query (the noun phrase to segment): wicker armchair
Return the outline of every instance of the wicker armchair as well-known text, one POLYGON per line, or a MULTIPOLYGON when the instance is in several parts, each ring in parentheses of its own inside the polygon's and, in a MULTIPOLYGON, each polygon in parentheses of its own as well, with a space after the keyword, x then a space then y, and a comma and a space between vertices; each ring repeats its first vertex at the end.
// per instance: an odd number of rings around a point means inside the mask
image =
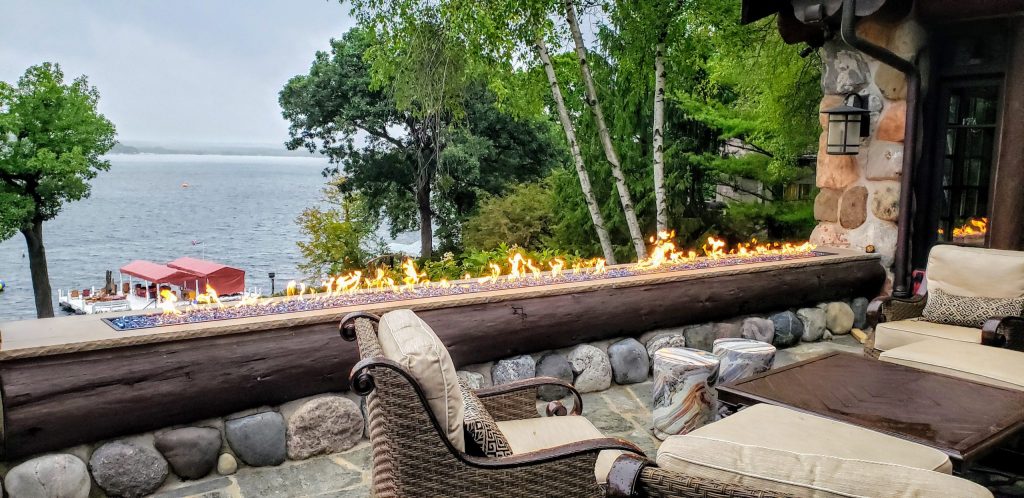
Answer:
POLYGON ((867 324, 871 331, 865 345, 865 353, 877 359, 882 351, 915 340, 935 338, 967 342, 1024 351, 1024 318, 1018 316, 992 317, 978 330, 945 326, 920 320, 928 300, 928 288, 941 289, 951 294, 999 297, 1016 297, 1024 290, 1024 252, 962 247, 950 245, 938 245, 930 251, 924 282, 916 295, 906 298, 887 296, 877 298, 868 305, 867 324), (887 345, 882 345, 879 328, 881 324, 886 329, 903 328, 906 332, 898 332, 895 340, 886 339, 887 345), (894 322, 903 322, 898 327, 894 322))
MULTIPOLYGON (((376 498, 424 496, 494 497, 523 496, 572 496, 591 497, 604 496, 605 492, 595 478, 595 467, 600 451, 613 450, 643 454, 633 443, 614 438, 592 439, 511 456, 490 458, 470 455, 457 449, 446 436, 441 424, 431 411, 422 389, 412 374, 396 362, 384 358, 377 336, 378 317, 368 313, 352 313, 341 320, 340 333, 347 341, 357 340, 361 359, 351 370, 350 385, 353 391, 365 397, 372 454, 372 493, 376 498)), ((571 390, 576 399, 570 414, 579 415, 583 401, 571 385, 554 378, 537 378, 475 391, 488 411, 497 421, 537 418, 536 390, 539 386, 556 384, 571 390)), ((566 414, 564 407, 556 404, 548 406, 549 414, 566 414)))

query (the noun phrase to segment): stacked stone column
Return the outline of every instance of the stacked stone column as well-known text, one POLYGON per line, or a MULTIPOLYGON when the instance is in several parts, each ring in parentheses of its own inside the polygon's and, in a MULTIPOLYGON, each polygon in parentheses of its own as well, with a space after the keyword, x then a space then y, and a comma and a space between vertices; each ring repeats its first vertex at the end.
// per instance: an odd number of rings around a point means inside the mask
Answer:
MULTIPOLYGON (((899 210, 900 180, 904 150, 907 82, 902 73, 850 47, 837 38, 825 43, 820 52, 823 61, 821 110, 841 104, 845 96, 852 93, 860 94, 870 113, 870 136, 863 139, 858 156, 827 155, 826 150, 827 121, 825 115, 821 117, 823 131, 819 140, 816 181, 820 191, 815 200, 814 213, 818 224, 810 236, 811 242, 820 246, 844 247, 862 250, 872 245, 881 256, 883 266, 891 272, 896 243, 899 210)), ((884 47, 905 58, 914 58, 923 44, 925 33, 915 21, 907 20, 897 23, 883 23, 868 18, 860 21, 857 32, 862 38, 884 47)))

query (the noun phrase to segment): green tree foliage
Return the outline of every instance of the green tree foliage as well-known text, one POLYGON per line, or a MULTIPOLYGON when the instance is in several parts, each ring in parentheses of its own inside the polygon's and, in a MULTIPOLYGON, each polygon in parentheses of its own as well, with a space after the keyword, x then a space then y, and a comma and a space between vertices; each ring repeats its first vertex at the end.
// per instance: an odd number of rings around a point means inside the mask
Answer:
MULTIPOLYGON (((551 123, 542 119, 513 116, 496 109, 495 98, 483 82, 468 82, 459 95, 458 112, 414 110, 416 100, 398 103, 396 93, 381 88, 381 83, 375 83, 368 61, 376 43, 368 30, 356 28, 333 42, 331 52, 318 52, 308 75, 292 77, 279 96, 285 118, 291 122, 289 148, 302 147, 325 154, 334 165, 326 173, 344 176, 339 188, 345 193, 358 194, 375 220, 387 223, 393 233, 425 227, 436 220, 441 250, 459 250, 462 221, 475 210, 481 194, 499 195, 515 184, 537 180, 558 164, 563 154, 555 139, 551 123)), ((431 246, 428 242, 420 255, 429 260, 431 246)), ((432 232, 423 240, 433 240, 432 232)))
POLYGON ((109 162, 101 157, 115 145, 115 127, 97 109, 99 94, 96 88, 89 86, 84 75, 65 84, 63 72, 57 64, 46 63, 29 68, 14 86, 0 81, 0 240, 8 238, 19 231, 24 235, 27 245, 38 317, 53 317, 52 294, 49 281, 43 237, 43 223, 57 216, 65 203, 86 198, 90 193, 89 182, 101 171, 109 169, 109 162))
POLYGON ((549 239, 555 217, 552 204, 553 198, 547 185, 540 183, 518 185, 505 195, 485 198, 477 210, 467 221, 464 228, 463 240, 467 249, 476 250, 489 250, 499 247, 503 244, 510 244, 532 250, 539 250, 550 246, 549 239))
POLYGON ((387 243, 375 235, 379 223, 369 211, 365 199, 356 194, 344 194, 337 184, 343 180, 335 178, 324 190, 323 205, 305 209, 296 221, 307 239, 297 243, 304 260, 299 268, 309 276, 315 278, 364 268, 370 259, 383 251, 387 243))

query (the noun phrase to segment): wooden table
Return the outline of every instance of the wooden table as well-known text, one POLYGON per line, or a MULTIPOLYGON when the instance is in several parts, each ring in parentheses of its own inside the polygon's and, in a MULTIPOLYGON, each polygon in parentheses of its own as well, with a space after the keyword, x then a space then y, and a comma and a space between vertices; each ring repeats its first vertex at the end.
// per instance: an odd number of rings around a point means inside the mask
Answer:
POLYGON ((759 403, 770 403, 863 427, 936 448, 950 456, 956 471, 961 472, 975 460, 1024 428, 1024 392, 996 387, 846 353, 831 353, 767 372, 718 388, 719 400, 732 410, 759 403))

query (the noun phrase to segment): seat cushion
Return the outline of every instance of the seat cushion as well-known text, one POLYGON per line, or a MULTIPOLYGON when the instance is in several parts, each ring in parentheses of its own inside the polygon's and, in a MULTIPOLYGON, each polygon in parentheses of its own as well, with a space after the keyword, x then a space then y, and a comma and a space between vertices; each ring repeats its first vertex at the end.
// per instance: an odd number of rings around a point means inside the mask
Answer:
POLYGON ((812 455, 824 455, 840 458, 893 464, 946 473, 952 473, 952 465, 947 456, 938 450, 867 429, 777 406, 762 403, 749 407, 719 421, 700 428, 690 433, 694 436, 752 446, 812 455))
POLYGON ((405 368, 416 379, 423 391, 431 410, 452 443, 459 451, 465 451, 463 428, 464 408, 462 396, 455 367, 446 348, 430 327, 410 310, 396 310, 384 314, 381 318, 378 329, 378 339, 384 356, 405 368))
POLYGON ((1024 251, 1014 251, 964 247, 949 245, 937 245, 931 249, 927 262, 926 281, 928 292, 939 289, 949 294, 964 296, 1004 298, 1015 298, 1024 296, 1024 251))
MULTIPOLYGON (((561 416, 557 417, 541 417, 529 419, 502 421, 496 423, 507 439, 513 453, 517 455, 587 440, 607 437, 586 418, 582 416, 561 416)), ((606 450, 599 453, 595 468, 595 477, 598 483, 605 483, 614 460, 623 453, 617 450, 606 450)))
POLYGON ((875 329, 875 348, 884 351, 923 340, 942 340, 959 344, 964 343, 970 343, 981 344, 981 329, 928 322, 921 318, 889 322, 884 322, 877 325, 875 329))
POLYGON ((904 365, 919 369, 948 375, 986 384, 1024 391, 1024 352, 1021 352, 977 344, 962 344, 949 341, 927 340, 906 345, 886 351, 880 355, 880 360, 904 365))
POLYGON ((804 497, 877 497, 881 496, 920 497, 950 496, 963 497, 991 497, 991 493, 983 487, 970 481, 939 472, 889 463, 838 457, 826 454, 803 453, 701 437, 692 434, 668 437, 659 450, 657 463, 662 468, 692 476, 709 478, 732 484, 804 497))

